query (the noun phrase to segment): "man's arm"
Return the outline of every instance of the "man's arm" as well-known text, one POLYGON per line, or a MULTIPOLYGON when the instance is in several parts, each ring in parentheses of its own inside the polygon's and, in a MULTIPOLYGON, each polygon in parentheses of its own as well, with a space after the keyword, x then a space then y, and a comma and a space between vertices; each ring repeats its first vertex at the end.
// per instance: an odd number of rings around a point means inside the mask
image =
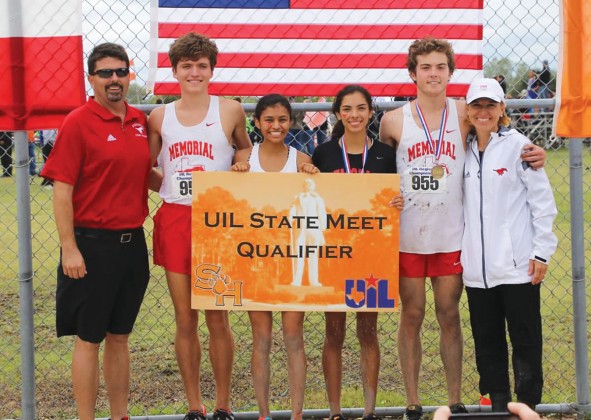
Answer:
POLYGON ((161 150, 162 144, 161 131, 164 114, 164 107, 159 107, 152 111, 149 117, 148 122, 148 138, 152 162, 152 165, 154 165, 161 150))
POLYGON ((54 181, 53 198, 54 213, 62 252, 62 268, 65 275, 76 280, 82 278, 86 275, 86 269, 84 260, 77 246, 74 233, 73 212, 73 192, 74 186, 63 182, 54 181))
POLYGON ((384 143, 396 149, 402 133, 402 121, 403 119, 402 108, 398 108, 398 109, 390 111, 384 114, 381 120, 379 134, 379 140, 384 143))

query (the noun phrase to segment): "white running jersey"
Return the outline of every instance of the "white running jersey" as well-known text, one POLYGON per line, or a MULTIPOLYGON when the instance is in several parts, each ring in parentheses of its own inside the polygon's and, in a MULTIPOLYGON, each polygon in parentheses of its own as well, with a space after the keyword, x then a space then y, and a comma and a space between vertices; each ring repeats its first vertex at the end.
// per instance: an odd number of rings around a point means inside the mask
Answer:
POLYGON ((202 122, 191 127, 181 125, 176 117, 175 102, 167 104, 165 108, 161 131, 162 141, 162 148, 158 159, 163 170, 163 181, 159 194, 165 202, 191 206, 192 198, 192 172, 199 171, 226 171, 230 169, 235 151, 226 137, 221 122, 218 96, 210 96, 210 105, 206 116, 202 122))
MULTIPOLYGON (((403 193, 405 204, 400 217, 400 251, 409 253, 424 254, 451 252, 461 250, 464 223, 463 212, 463 171, 465 159, 465 154, 455 100, 447 99, 448 117, 442 144, 441 155, 437 162, 430 148, 423 128, 415 122, 410 108, 415 106, 414 102, 404 105, 402 133, 396 155, 398 171, 401 175, 401 189, 403 193), (436 165, 436 171, 431 172, 436 165)), ((435 142, 439 137, 440 127, 430 133, 435 142)))
MULTIPOLYGON (((297 164, 297 150, 289 145, 288 158, 284 167, 278 172, 285 173, 298 173, 297 164)), ((249 160, 250 168, 250 172, 267 172, 260 166, 259 153, 259 149, 260 143, 256 143, 253 148, 250 155, 249 160)))

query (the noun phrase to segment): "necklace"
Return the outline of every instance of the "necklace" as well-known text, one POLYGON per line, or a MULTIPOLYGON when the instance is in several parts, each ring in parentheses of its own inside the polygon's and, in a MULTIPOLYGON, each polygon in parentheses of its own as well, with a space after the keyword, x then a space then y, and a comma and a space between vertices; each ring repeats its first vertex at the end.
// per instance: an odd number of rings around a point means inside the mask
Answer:
MULTIPOLYGON (((346 173, 351 173, 351 168, 347 152, 346 147, 344 136, 343 135, 340 139, 342 155, 343 159, 344 167, 346 173)), ((365 141, 364 148, 362 156, 362 167, 360 173, 365 173, 365 166, 367 158, 369 140, 366 135, 365 141)))
POLYGON ((444 134, 447 122, 447 118, 448 114, 447 109, 447 99, 442 113, 439 134, 436 143, 432 137, 425 118, 417 100, 415 104, 418 116, 425 134, 429 146, 430 152, 435 156, 435 164, 431 169, 431 174, 433 178, 438 179, 442 178, 445 172, 443 167, 438 163, 442 150, 442 146, 444 139, 444 134))

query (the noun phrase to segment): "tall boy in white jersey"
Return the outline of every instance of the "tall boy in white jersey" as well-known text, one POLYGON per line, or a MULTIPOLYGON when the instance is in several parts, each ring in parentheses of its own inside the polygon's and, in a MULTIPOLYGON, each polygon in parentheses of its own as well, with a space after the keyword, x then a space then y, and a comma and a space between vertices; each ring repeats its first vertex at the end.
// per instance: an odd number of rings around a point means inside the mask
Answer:
MULTIPOLYGON (((163 173, 163 180, 160 192, 163 202, 154 219, 154 263, 165 268, 168 285, 174 306, 176 326, 175 345, 176 356, 189 404, 189 411, 184 418, 188 420, 206 420, 206 411, 203 405, 200 384, 201 349, 197 332, 198 312, 191 309, 191 171, 225 171, 230 169, 235 149, 252 147, 246 129, 245 114, 240 104, 236 101, 209 95, 208 88, 217 59, 218 50, 214 42, 199 34, 190 33, 174 41, 169 52, 174 77, 178 80, 181 91, 181 99, 154 110, 149 119, 149 137, 153 162, 159 155, 163 173)), ((216 406, 212 417, 217 420, 234 420, 230 407, 230 390, 234 343, 226 311, 206 310, 205 316, 209 334, 209 353, 216 385, 216 406)))
MULTIPOLYGON (((465 116, 465 102, 446 98, 446 88, 455 68, 453 48, 447 41, 430 38, 413 41, 409 49, 407 65, 410 76, 417 87, 417 99, 398 109, 389 112, 381 119, 380 140, 397 149, 397 167, 401 176, 402 188, 406 203, 400 219, 400 282, 401 316, 398 338, 398 347, 407 401, 405 420, 419 420, 423 417, 418 394, 418 379, 422 355, 420 332, 425 312, 425 279, 430 276, 434 293, 436 316, 440 329, 440 353, 445 371, 450 409, 456 413, 466 412, 460 396, 462 369, 463 341, 459 313, 459 302, 462 291, 460 253, 463 231, 462 189, 466 139, 469 129, 465 116)), ((537 147, 523 154, 523 158, 535 167, 542 167, 545 154, 542 148, 537 147)))

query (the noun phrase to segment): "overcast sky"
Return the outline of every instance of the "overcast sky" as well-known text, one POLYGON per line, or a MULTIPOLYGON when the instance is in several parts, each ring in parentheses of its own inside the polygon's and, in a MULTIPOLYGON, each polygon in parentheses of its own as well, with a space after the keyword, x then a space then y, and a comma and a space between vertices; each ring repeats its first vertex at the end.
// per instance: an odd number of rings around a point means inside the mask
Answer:
MULTIPOLYGON (((551 68, 555 70, 558 62, 559 11, 558 0, 526 0, 511 2, 504 0, 484 0, 484 39, 483 52, 485 65, 488 60, 507 57, 516 63, 523 60, 529 67, 541 68, 541 60, 548 60, 551 68)), ((84 46, 85 53, 91 50, 93 45, 105 41, 117 42, 126 46, 128 52, 135 62, 135 70, 141 80, 147 81, 149 57, 150 23, 150 0, 83 0, 83 32, 85 37, 84 46)))

